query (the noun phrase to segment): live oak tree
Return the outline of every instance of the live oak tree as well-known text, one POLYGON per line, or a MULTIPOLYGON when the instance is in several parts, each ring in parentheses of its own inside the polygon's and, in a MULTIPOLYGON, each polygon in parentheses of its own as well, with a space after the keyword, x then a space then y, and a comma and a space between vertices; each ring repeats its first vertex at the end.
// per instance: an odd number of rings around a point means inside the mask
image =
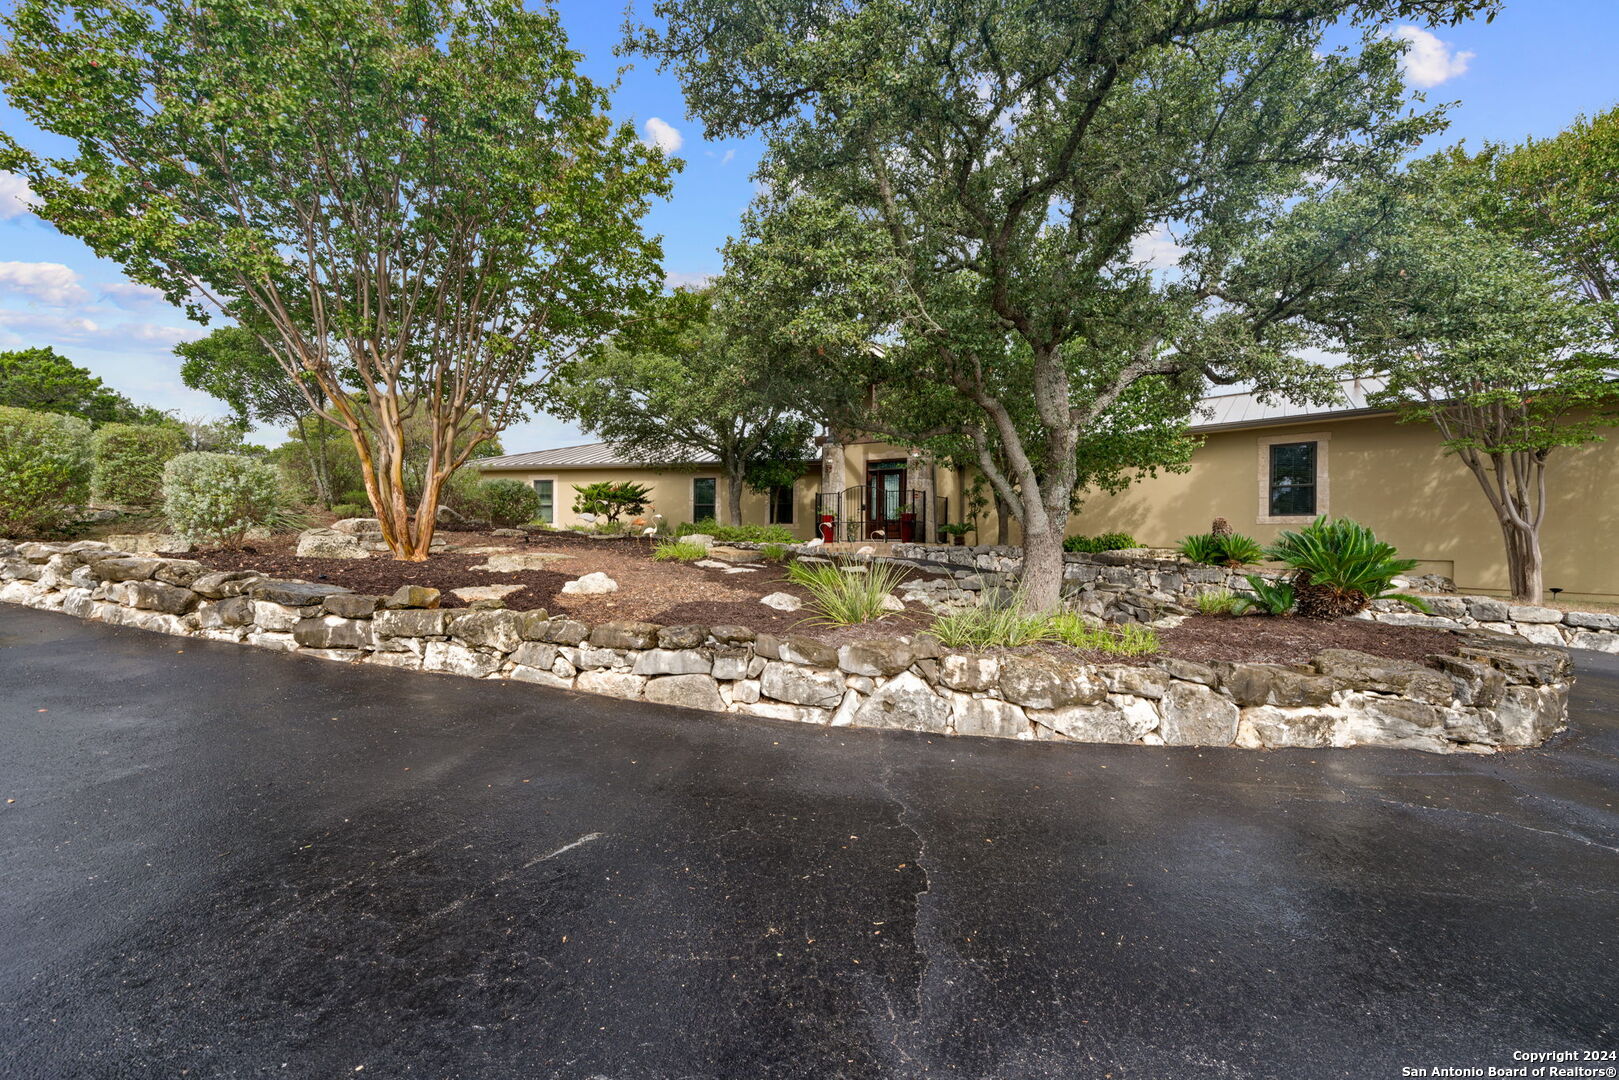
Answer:
POLYGON ((9 101, 37 125, 77 145, 73 157, 43 158, 0 136, 0 167, 24 174, 40 201, 35 211, 201 318, 209 308, 244 313, 314 413, 347 430, 356 448, 367 493, 396 559, 426 560, 442 487, 455 468, 535 402, 553 365, 598 341, 657 289, 659 246, 638 227, 651 197, 667 193, 672 163, 608 117, 606 93, 579 73, 554 10, 527 10, 516 0, 327 0, 319 4, 170 0, 105 5, 65 0, 22 0, 0 21, 9 37, 0 72, 9 101), (405 494, 406 422, 426 418, 428 468, 414 506, 405 494))
POLYGON ((802 472, 815 426, 804 414, 802 401, 749 334, 746 317, 722 286, 713 285, 700 289, 676 289, 642 320, 619 334, 612 347, 568 365, 553 384, 551 413, 576 420, 632 460, 652 462, 689 459, 694 452, 717 460, 726 479, 727 521, 740 525, 744 486, 760 489, 791 484, 802 472))
POLYGON ((1411 110, 1397 68, 1401 45, 1386 36, 1387 21, 1447 22, 1494 9, 1491 0, 1081 0, 1038 5, 985 0, 863 0, 834 6, 807 0, 660 0, 661 26, 638 29, 632 43, 678 72, 690 108, 716 137, 756 131, 770 140, 760 174, 765 188, 727 264, 783 317, 778 341, 841 379, 858 427, 879 428, 885 410, 914 442, 938 435, 970 439, 978 464, 1023 529, 1026 604, 1047 611, 1060 603, 1062 542, 1074 494, 1093 476, 1117 476, 1185 453, 1149 435, 1183 419, 1207 382, 1251 381, 1259 390, 1307 394, 1320 385, 1296 353, 1311 337, 1295 316, 1338 253, 1250 262, 1244 253, 1299 201, 1308 203, 1347 179, 1387 174, 1420 138, 1442 125, 1437 111, 1411 110), (1167 229, 1185 251, 1171 273, 1132 259, 1133 244, 1167 229), (1329 49, 1322 33, 1338 19, 1363 27, 1356 49, 1329 49))
POLYGON ((92 423, 157 423, 166 418, 156 409, 134 406, 127 397, 111 389, 89 371, 46 346, 0 353, 0 405, 77 416, 92 423))
MULTIPOLYGON (((1580 234, 1574 223, 1525 211, 1505 176, 1519 171, 1512 152, 1496 146, 1473 158, 1456 149, 1427 160, 1413 168, 1396 216, 1366 257, 1346 265, 1342 286, 1320 294, 1323 322, 1336 321, 1356 374, 1384 380, 1369 402, 1391 408, 1408 421, 1433 423, 1445 444, 1478 483, 1502 530, 1511 594, 1522 603, 1540 603, 1543 587, 1542 530, 1549 512, 1548 472, 1564 451, 1601 440, 1619 412, 1619 388, 1611 327, 1619 323, 1599 271, 1591 276, 1584 268, 1612 267, 1616 252, 1596 246, 1542 243, 1549 233, 1580 234)), ((1367 216, 1365 200, 1351 189, 1326 207, 1318 226, 1326 232, 1367 216)))

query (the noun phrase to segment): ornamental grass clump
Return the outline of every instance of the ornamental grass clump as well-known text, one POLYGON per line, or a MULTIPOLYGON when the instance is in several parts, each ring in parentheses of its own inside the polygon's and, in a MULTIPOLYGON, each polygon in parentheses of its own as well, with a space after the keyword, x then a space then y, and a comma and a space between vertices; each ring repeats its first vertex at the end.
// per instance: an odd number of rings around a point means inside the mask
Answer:
POLYGON ((1052 616, 1049 620, 1054 637, 1075 649, 1102 652, 1117 655, 1149 655, 1159 651, 1160 643, 1156 633, 1151 627, 1130 623, 1111 626, 1096 626, 1088 623, 1078 614, 1068 612, 1052 616))
POLYGON ((284 506, 275 467, 265 462, 241 455, 197 452, 182 454, 169 460, 163 471, 162 495, 165 515, 173 532, 195 543, 213 544, 227 548, 240 548, 249 530, 260 526, 273 529, 296 524, 284 506))
POLYGON ((1219 587, 1199 592, 1194 599, 1194 604, 1200 614, 1209 615, 1227 615, 1236 613, 1239 605, 1239 597, 1230 589, 1219 587))
POLYGON ((1266 551, 1267 555, 1291 568, 1298 615, 1309 618, 1334 619, 1356 614, 1376 600, 1397 600, 1428 614, 1433 608, 1423 599, 1390 590, 1394 578, 1415 568, 1417 560, 1399 558, 1395 546, 1378 540, 1370 529, 1348 518, 1330 520, 1323 515, 1299 531, 1284 531, 1266 551))
POLYGON ((1053 640, 1056 636, 1050 615, 1026 614, 1022 611, 1021 597, 1002 603, 983 601, 972 607, 936 617, 928 631, 946 647, 979 649, 1031 645, 1053 640))
POLYGON ((656 545, 652 553, 653 559, 659 561, 677 561, 690 563, 704 558, 707 554, 707 549, 701 544, 679 541, 665 541, 656 545))
POLYGON ((877 562, 866 564, 849 561, 829 562, 799 562, 786 566, 787 580, 804 588, 812 595, 808 605, 817 615, 811 621, 826 625, 851 625, 872 621, 890 613, 889 597, 910 575, 905 568, 891 563, 877 562))

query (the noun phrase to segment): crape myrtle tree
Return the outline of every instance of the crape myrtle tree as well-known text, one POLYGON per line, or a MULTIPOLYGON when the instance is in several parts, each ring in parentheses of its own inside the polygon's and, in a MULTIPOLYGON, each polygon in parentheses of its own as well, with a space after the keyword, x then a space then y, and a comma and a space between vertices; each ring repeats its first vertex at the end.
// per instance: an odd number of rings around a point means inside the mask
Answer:
MULTIPOLYGON (((663 0, 654 7, 662 25, 634 30, 632 44, 678 72, 691 110, 714 136, 761 132, 770 142, 761 170, 765 190, 731 253, 732 267, 784 316, 776 339, 816 368, 863 392, 843 400, 881 404, 909 423, 934 410, 894 408, 911 386, 951 395, 944 421, 975 443, 977 462, 1023 528, 1027 605, 1047 611, 1060 602, 1061 546, 1073 495, 1089 470, 1079 451, 1185 414, 1207 382, 1251 381, 1259 390, 1304 394, 1319 384, 1296 354, 1310 336, 1296 315, 1327 268, 1299 258, 1249 265, 1244 252, 1293 206, 1352 178, 1388 174, 1416 142, 1442 125, 1438 111, 1412 110, 1397 70, 1402 45, 1386 36, 1388 21, 1450 22, 1493 9, 1493 0, 1094 0, 1008 5, 995 0, 866 0, 833 6, 809 0, 663 0), (1168 275, 1131 261, 1134 241, 1169 227, 1185 251, 1168 275), (1355 48, 1327 48, 1322 34, 1340 20, 1365 31, 1355 48)), ((1138 458, 1116 445, 1100 459, 1142 467, 1162 459, 1146 438, 1138 458)))
MULTIPOLYGON (((1418 163, 1411 171, 1393 224, 1367 254, 1344 267, 1342 286, 1319 294, 1322 323, 1337 322, 1354 374, 1382 379, 1382 387, 1368 398, 1406 420, 1434 424, 1445 446, 1477 481, 1502 530, 1511 595, 1522 603, 1540 603, 1543 586, 1542 529, 1549 509, 1548 472, 1563 450, 1599 441, 1619 410, 1619 367, 1613 348, 1614 305, 1603 298, 1600 274, 1594 281, 1579 268, 1615 258, 1585 249, 1568 256, 1544 250, 1518 222, 1510 186, 1501 182, 1516 152, 1493 148, 1473 158, 1457 148, 1418 163)), ((1296 222, 1321 234, 1360 227, 1366 216, 1383 213, 1360 192, 1349 188, 1318 208, 1315 220, 1296 222)))
POLYGON ((677 289, 662 299, 646 319, 620 332, 612 346, 568 365, 553 384, 552 414, 576 420, 584 429, 597 433, 625 457, 640 461, 679 460, 696 452, 713 456, 726 478, 727 521, 740 525, 744 486, 761 490, 792 483, 802 472, 814 429, 793 384, 770 366, 768 352, 753 335, 747 315, 721 282, 697 289, 677 289))
POLYGON ((22 0, 1 21, 10 39, 0 59, 0 80, 12 104, 37 125, 77 144, 75 156, 48 159, 0 141, 0 166, 25 175, 40 201, 36 212, 202 319, 209 308, 243 314, 316 414, 348 431, 356 449, 367 493, 396 559, 426 560, 442 486, 456 468, 536 401, 552 365, 603 338, 658 287, 659 246, 638 227, 651 197, 667 193, 673 163, 609 117, 606 93, 580 74, 553 9, 526 10, 517 0, 327 0, 319 5, 171 0, 104 4, 22 0), (406 422, 426 417, 429 466, 414 507, 405 495, 406 422))

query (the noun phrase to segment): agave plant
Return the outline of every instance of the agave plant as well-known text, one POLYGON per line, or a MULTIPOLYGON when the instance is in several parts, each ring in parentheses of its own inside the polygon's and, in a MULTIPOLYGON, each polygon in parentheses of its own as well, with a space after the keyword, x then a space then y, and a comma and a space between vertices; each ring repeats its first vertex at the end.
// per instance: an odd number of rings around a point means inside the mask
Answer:
POLYGON ((1417 560, 1399 558, 1394 546, 1378 540, 1372 530, 1347 518, 1330 520, 1322 516, 1300 531, 1284 531, 1266 551, 1267 556, 1291 567, 1298 615, 1326 620, 1362 612, 1373 600, 1398 600, 1427 613, 1433 611, 1427 602, 1417 597, 1389 591, 1393 578, 1416 567, 1417 560))

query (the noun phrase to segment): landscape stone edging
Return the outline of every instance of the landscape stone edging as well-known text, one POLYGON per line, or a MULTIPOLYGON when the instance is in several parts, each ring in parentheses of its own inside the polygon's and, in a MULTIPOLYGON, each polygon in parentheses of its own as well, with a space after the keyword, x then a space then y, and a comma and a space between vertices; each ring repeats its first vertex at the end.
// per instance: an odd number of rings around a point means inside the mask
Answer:
POLYGON ((590 624, 540 611, 384 607, 384 600, 333 586, 271 579, 246 571, 214 571, 193 560, 131 556, 90 540, 69 544, 0 544, 0 600, 94 620, 183 636, 243 643, 327 659, 482 678, 499 678, 649 702, 818 724, 1039 740, 1244 747, 1392 745, 1433 752, 1478 751, 1538 744, 1565 722, 1572 668, 1566 651, 1479 631, 1458 631, 1458 654, 1439 659, 1440 669, 1343 650, 1324 650, 1308 665, 1200 663, 1165 657, 1152 666, 1095 665, 1047 654, 980 654, 948 651, 926 635, 832 645, 804 636, 777 637, 734 626, 663 626, 635 621, 590 624))
MULTIPOLYGON (((1281 572, 1250 569, 1234 570, 1195 563, 1180 557, 1160 558, 1124 552, 1064 553, 1065 602, 1074 609, 1110 621, 1154 622, 1193 611, 1197 594, 1222 587, 1239 592, 1251 591, 1244 577, 1251 572, 1272 580, 1285 576, 1281 572)), ((1449 630, 1482 629, 1515 636, 1538 645, 1556 645, 1619 654, 1619 615, 1513 604, 1503 598, 1478 595, 1424 596, 1435 611, 1430 617, 1398 601, 1378 601, 1358 617, 1374 621, 1449 630)), ((1014 587, 1021 571, 1020 547, 894 544, 891 558, 874 558, 901 563, 943 563, 962 567, 952 573, 958 588, 924 587, 900 598, 908 601, 972 602, 975 593, 986 588, 1014 587)))

